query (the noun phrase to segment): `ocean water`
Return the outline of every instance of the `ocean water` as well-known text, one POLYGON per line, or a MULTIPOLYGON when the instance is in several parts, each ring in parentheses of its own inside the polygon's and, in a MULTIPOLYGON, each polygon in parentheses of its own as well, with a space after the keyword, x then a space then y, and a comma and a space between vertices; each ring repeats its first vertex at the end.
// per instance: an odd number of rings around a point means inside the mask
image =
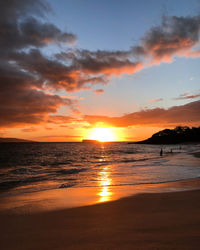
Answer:
POLYGON ((0 143, 0 197, 30 193, 47 190, 80 188, 87 187, 99 187, 103 188, 114 187, 119 187, 128 188, 135 185, 152 184, 184 180, 200 177, 200 160, 189 153, 200 151, 200 145, 196 144, 192 145, 169 145, 163 147, 164 154, 161 158, 160 153, 161 145, 147 145, 131 144, 119 142, 111 143, 0 143), (173 153, 169 152, 173 149, 173 153))

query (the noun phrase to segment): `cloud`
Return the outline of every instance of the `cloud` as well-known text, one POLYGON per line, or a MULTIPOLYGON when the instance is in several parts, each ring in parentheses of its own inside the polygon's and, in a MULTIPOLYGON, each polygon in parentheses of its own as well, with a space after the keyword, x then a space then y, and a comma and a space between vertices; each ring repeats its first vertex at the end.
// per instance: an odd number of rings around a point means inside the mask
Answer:
POLYGON ((53 128, 49 127, 45 127, 46 130, 53 130, 53 128))
POLYGON ((67 69, 65 66, 65 78, 62 82, 64 88, 68 91, 83 89, 87 86, 91 86, 95 84, 107 84, 112 75, 119 76, 123 74, 133 74, 140 70, 144 67, 143 63, 139 61, 135 61, 134 58, 128 58, 130 51, 117 51, 113 52, 107 51, 100 51, 78 50, 73 51, 63 52, 57 54, 56 57, 62 65, 71 64, 67 69))
POLYGON ((53 24, 39 21, 35 16, 41 16, 49 10, 45 1, 33 0, 19 0, 17 1, 13 0, 5 2, 1 5, 0 14, 1 14, 0 21, 0 36, 1 34, 0 46, 4 56, 8 56, 12 51, 27 48, 31 46, 40 47, 47 45, 49 43, 54 43, 58 42, 63 43, 71 43, 76 41, 76 37, 74 34, 70 33, 63 32, 53 24))
POLYGON ((75 135, 77 136, 71 135, 49 135, 45 136, 41 136, 36 138, 82 138, 82 136, 79 136, 75 135))
MULTIPOLYGON (((200 52, 194 49, 199 42, 200 16, 190 17, 164 17, 161 25, 150 29, 144 36, 138 46, 134 46, 125 51, 109 51, 103 50, 91 51, 83 49, 78 49, 69 46, 76 42, 77 38, 75 34, 68 32, 64 32, 53 24, 49 22, 45 16, 51 9, 45 0, 9 0, 0 4, 0 52, 1 56, 0 61, 0 127, 25 126, 33 124, 40 124, 46 122, 62 122, 58 115, 53 118, 52 114, 57 114, 58 109, 63 105, 66 106, 78 115, 77 105, 76 101, 71 99, 54 94, 47 93, 47 90, 54 91, 64 90, 69 92, 93 88, 95 84, 107 84, 112 76, 120 76, 123 74, 132 74, 150 65, 162 62, 171 61, 174 56, 200 56, 200 52), (47 56, 42 49, 54 44, 61 52, 47 56)), ((100 89, 95 92, 102 93, 100 89)), ((67 117, 66 122, 71 121, 67 117)))
POLYGON ((104 90, 102 89, 96 89, 95 88, 94 93, 99 94, 103 94, 104 92, 104 90))
POLYGON ((50 142, 54 141, 55 142, 59 142, 64 141, 62 142, 71 141, 75 141, 73 140, 81 141, 79 140, 83 137, 82 136, 66 135, 52 135, 48 136, 49 135, 45 136, 35 137, 34 140, 37 140, 45 142, 50 142))
POLYGON ((46 46, 50 43, 59 43, 70 44, 76 40, 76 36, 70 33, 63 32, 53 24, 42 22, 35 17, 44 17, 46 12, 51 9, 45 1, 35 0, 19 0, 17 1, 11 0, 1 4, 0 13, 0 51, 1 55, 0 62, 0 98, 1 102, 0 109, 0 127, 7 127, 24 126, 28 124, 39 124, 45 122, 50 113, 56 113, 58 109, 62 104, 73 108, 75 104, 74 101, 52 94, 45 93, 45 74, 40 73, 38 64, 43 63, 43 69, 48 67, 48 60, 39 53, 39 48, 46 46), (31 47, 35 49, 30 50, 31 47))
POLYGON ((152 103, 163 101, 163 98, 159 98, 157 99, 152 99, 147 102, 152 103))
POLYGON ((43 46, 50 43, 63 43, 70 44, 70 45, 75 43, 77 39, 75 35, 71 33, 64 33, 54 25, 49 23, 42 23, 33 17, 29 17, 24 21, 20 23, 21 46, 31 45, 36 47, 43 46))
POLYGON ((143 68, 143 64, 139 61, 136 62, 129 59, 128 60, 129 52, 117 51, 113 52, 105 51, 100 51, 92 52, 85 50, 83 51, 79 51, 78 56, 77 58, 74 58, 74 64, 80 67, 81 71, 87 74, 103 74, 107 76, 114 75, 119 76, 124 73, 128 74, 132 74, 139 70, 143 68))
POLYGON ((75 104, 74 100, 63 98, 57 95, 51 94, 47 94, 41 90, 41 82, 36 79, 30 74, 26 72, 19 70, 17 66, 8 63, 4 63, 0 62, 0 98, 1 102, 0 109, 0 127, 8 127, 23 126, 29 124, 38 124, 42 123, 46 120, 50 113, 56 113, 58 108, 62 105, 66 105, 73 108, 75 104))
POLYGON ((28 127, 30 128, 25 128, 20 131, 24 132, 34 132, 38 130, 39 129, 32 127, 28 127))
POLYGON ((164 16, 161 25, 149 29, 141 40, 141 44, 132 47, 126 51, 111 51, 99 50, 95 51, 83 50, 78 50, 62 52, 57 54, 56 58, 65 64, 70 62, 71 64, 70 69, 72 73, 68 74, 72 76, 71 81, 74 82, 73 87, 69 88, 69 80, 66 85, 69 91, 74 89, 72 88, 82 88, 87 84, 91 85, 98 83, 108 83, 111 76, 119 76, 123 74, 132 74, 143 69, 144 67, 148 67, 163 62, 172 62, 175 56, 184 57, 200 57, 200 52, 196 48, 199 42, 200 20, 200 16, 188 17, 177 17, 175 16, 169 17, 164 16))
POLYGON ((29 124, 40 124, 46 121, 50 113, 56 113, 58 108, 62 105, 73 105, 73 102, 70 100, 64 100, 57 95, 48 95, 43 93, 43 92, 32 89, 19 88, 11 85, 13 84, 7 83, 7 88, 4 87, 3 91, 0 92, 1 105, 0 112, 0 126, 2 127, 19 126, 23 126, 29 124))
POLYGON ((92 126, 98 123, 101 123, 108 126, 121 127, 136 126, 140 125, 141 126, 155 126, 160 127, 182 125, 186 124, 188 125, 199 124, 200 120, 200 112, 199 114, 200 106, 200 100, 195 102, 191 102, 187 104, 180 106, 174 106, 168 109, 159 108, 143 110, 125 115, 120 117, 114 117, 86 115, 83 119, 86 121, 92 126))
POLYGON ((56 115, 51 115, 48 117, 48 121, 46 122, 50 123, 59 124, 66 123, 70 123, 74 121, 74 118, 70 117, 71 116, 56 115))
POLYGON ((199 98, 200 97, 200 93, 195 94, 191 94, 188 92, 185 93, 180 95, 179 97, 173 98, 173 100, 179 100, 192 99, 199 98))
POLYGON ((151 28, 142 39, 141 51, 142 51, 141 55, 143 55, 151 57, 152 62, 158 63, 163 62, 171 62, 174 55, 175 56, 183 56, 187 57, 191 56, 192 57, 199 56, 199 51, 191 50, 197 45, 199 41, 200 21, 200 16, 188 17, 175 17, 177 16, 168 17, 164 16, 162 21, 162 25, 151 28))

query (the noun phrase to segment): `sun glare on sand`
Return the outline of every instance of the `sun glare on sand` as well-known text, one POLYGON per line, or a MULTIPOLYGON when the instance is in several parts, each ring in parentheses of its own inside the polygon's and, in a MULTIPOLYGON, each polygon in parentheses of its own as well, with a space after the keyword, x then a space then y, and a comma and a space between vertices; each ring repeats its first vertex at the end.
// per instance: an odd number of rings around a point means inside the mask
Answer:
POLYGON ((97 140, 101 142, 103 142, 116 141, 117 139, 117 138, 113 130, 111 129, 113 128, 93 128, 90 135, 89 134, 89 139, 93 140, 97 140))

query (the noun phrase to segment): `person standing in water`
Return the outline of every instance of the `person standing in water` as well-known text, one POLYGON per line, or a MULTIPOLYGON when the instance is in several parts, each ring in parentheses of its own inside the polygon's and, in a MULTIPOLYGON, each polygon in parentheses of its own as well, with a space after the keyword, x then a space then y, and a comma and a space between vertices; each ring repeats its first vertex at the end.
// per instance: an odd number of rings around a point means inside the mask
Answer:
POLYGON ((163 155, 163 151, 161 147, 160 154, 161 157, 163 155))

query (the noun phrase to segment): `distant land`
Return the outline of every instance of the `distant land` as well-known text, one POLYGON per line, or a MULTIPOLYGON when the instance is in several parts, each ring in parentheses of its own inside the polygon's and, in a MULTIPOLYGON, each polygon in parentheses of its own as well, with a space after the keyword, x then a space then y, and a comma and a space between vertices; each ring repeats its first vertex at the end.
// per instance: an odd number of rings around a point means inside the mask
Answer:
POLYGON ((20 142, 18 143, 23 142, 33 142, 35 141, 21 139, 17 138, 6 138, 0 137, 0 143, 5 142, 20 142))
POLYGON ((135 143, 144 144, 170 144, 187 143, 200 142, 200 127, 194 127, 190 128, 186 126, 182 127, 183 126, 179 126, 174 129, 165 129, 156 133, 152 135, 152 137, 142 141, 137 142, 135 143))
POLYGON ((84 139, 81 141, 84 143, 99 143, 99 141, 98 140, 84 139))

